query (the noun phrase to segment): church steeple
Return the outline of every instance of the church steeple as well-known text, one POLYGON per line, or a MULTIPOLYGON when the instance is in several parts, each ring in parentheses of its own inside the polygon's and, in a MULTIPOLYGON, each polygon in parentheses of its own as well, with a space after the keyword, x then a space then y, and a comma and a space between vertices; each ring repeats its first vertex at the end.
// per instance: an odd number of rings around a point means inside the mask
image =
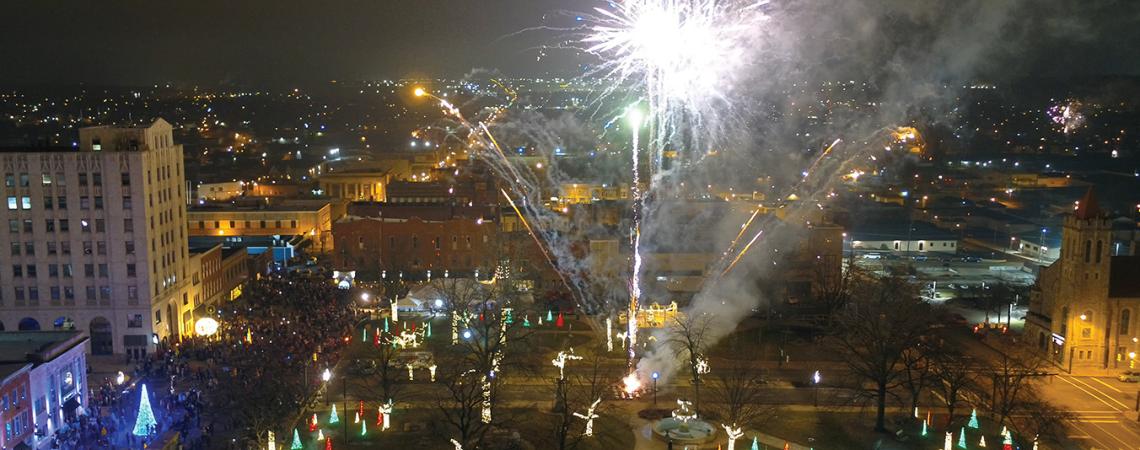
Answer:
POLYGON ((1097 218, 1102 214, 1093 188, 1089 187, 1085 194, 1079 202, 1076 207, 1074 214, 1075 217, 1082 220, 1097 218))

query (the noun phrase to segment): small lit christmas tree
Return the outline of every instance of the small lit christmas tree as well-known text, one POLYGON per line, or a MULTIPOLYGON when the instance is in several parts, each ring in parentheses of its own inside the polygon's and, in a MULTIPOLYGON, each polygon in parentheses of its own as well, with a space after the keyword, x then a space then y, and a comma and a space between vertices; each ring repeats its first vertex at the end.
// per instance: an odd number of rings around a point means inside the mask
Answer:
POLYGON ((148 391, 144 383, 141 390, 141 397, 135 424, 132 433, 136 436, 148 436, 153 428, 157 428, 157 423, 155 417, 151 408, 148 391))
POLYGON ((979 424, 977 416, 977 411, 975 407, 972 411, 970 419, 967 426, 974 429, 978 429, 980 425, 979 424))
POLYGON ((361 430, 360 434, 361 436, 365 436, 367 432, 366 425, 367 421, 365 420, 366 421, 361 421, 361 430))
POLYGON ((1002 449, 1005 450, 1013 450, 1013 444, 1011 436, 1007 431, 1003 436, 1002 449))
POLYGON ((389 324, 389 320, 386 316, 384 319, 384 332, 388 333, 389 331, 390 333, 389 324))
POLYGON ((326 444, 325 446, 325 450, 333 450, 332 444, 331 442, 331 438, 326 438, 325 440, 326 444))
POLYGON ((303 445, 300 439, 298 430, 295 427, 291 445, 289 450, 303 450, 303 445))
POLYGON ((926 436, 928 435, 928 426, 925 420, 922 423, 922 429, 921 436, 925 437, 926 436))
POLYGON ((329 424, 335 424, 339 422, 339 418, 337 412, 336 405, 334 404, 333 403, 332 407, 329 420, 329 424))
POLYGON ((750 450, 760 450, 759 441, 758 443, 758 438, 754 436, 753 442, 750 450))
POLYGON ((432 337, 432 328, 431 323, 430 321, 426 323, 425 327, 426 333, 426 337, 428 338, 432 337))
POLYGON ((961 433, 959 437, 958 444, 957 444, 959 448, 963 448, 963 449, 967 448, 966 438, 965 427, 962 427, 960 433, 961 433))
POLYGON ((548 313, 546 318, 546 322, 548 322, 548 323, 554 320, 554 316, 553 315, 552 310, 548 310, 548 313))
POLYGON ((314 413, 311 419, 309 428, 309 432, 312 432, 317 431, 318 425, 318 420, 317 415, 318 414, 314 413))
POLYGON ((531 324, 529 320, 529 315, 525 315, 524 318, 523 326, 527 328, 531 328, 531 324))
POLYGON ((979 442, 979 447, 984 448, 986 447, 986 441, 984 435, 982 435, 979 442))

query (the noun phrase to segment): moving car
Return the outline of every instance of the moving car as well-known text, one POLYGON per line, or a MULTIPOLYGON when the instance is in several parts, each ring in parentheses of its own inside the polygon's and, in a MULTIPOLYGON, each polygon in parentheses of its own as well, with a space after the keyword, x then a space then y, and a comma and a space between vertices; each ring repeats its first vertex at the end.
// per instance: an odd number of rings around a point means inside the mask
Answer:
POLYGON ((1126 371, 1117 377, 1119 381, 1133 383, 1140 382, 1140 371, 1126 371))

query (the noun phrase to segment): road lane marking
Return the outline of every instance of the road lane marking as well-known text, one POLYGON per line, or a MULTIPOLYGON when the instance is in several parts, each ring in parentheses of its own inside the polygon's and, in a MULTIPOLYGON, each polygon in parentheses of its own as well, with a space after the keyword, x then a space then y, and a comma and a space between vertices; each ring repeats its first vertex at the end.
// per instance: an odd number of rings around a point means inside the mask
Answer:
POLYGON ((1117 400, 1107 393, 1086 382, 1079 378, 1073 378, 1073 380, 1082 384, 1088 387, 1107 399, 1119 405, 1126 410, 1130 409, 1131 406, 1117 400))
POLYGON ((1080 386, 1063 376, 1059 376, 1058 378, 1063 381, 1069 384, 1087 394, 1091 397, 1098 401, 1115 410, 1119 411, 1116 407, 1100 398, 1099 396, 1080 386))
POLYGON ((1105 386, 1117 392, 1118 393, 1124 393, 1124 392, 1117 388, 1106 383, 1098 378, 1092 378, 1092 379, 1105 386))
POLYGON ((1086 433, 1087 433, 1088 439, 1090 439, 1105 449, 1111 449, 1111 447, 1103 442, 1095 436, 1090 433, 1088 429, 1078 426, 1077 428, 1086 433))
POLYGON ((1110 431, 1106 427, 1102 427, 1098 425, 1093 424, 1093 426, 1102 431, 1111 438, 1117 442, 1124 444, 1124 446, 1119 448, 1128 449, 1131 444, 1127 442, 1116 436, 1116 434, 1110 431))

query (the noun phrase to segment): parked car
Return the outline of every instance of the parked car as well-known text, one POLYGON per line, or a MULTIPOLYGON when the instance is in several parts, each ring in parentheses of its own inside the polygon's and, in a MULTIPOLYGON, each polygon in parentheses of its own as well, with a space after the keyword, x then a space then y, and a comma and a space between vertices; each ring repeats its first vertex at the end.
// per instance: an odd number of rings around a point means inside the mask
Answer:
POLYGON ((1140 371, 1126 371, 1118 376, 1118 380, 1124 382, 1135 383, 1140 382, 1140 371))

